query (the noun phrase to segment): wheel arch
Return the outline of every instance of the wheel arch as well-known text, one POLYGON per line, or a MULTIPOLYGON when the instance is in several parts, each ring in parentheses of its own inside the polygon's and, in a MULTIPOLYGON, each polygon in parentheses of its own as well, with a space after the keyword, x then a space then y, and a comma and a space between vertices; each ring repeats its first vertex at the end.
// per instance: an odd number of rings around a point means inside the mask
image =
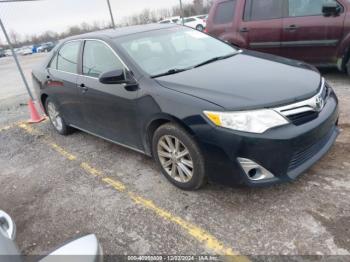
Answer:
POLYGON ((44 109, 45 114, 47 114, 46 105, 46 101, 48 97, 49 96, 45 93, 43 93, 40 98, 40 101, 42 105, 43 111, 44 109))
POLYGON ((178 125, 181 127, 192 136, 196 135, 195 134, 192 129, 181 120, 171 115, 167 114, 161 114, 154 117, 150 120, 146 126, 145 139, 145 150, 146 154, 152 156, 152 142, 153 136, 156 130, 161 126, 168 123, 173 123, 178 125))
POLYGON ((337 64, 339 70, 346 72, 347 68, 347 63, 349 62, 350 58, 350 33, 348 33, 342 40, 340 43, 337 56, 338 61, 337 64), (341 63, 338 62, 341 61, 341 63))

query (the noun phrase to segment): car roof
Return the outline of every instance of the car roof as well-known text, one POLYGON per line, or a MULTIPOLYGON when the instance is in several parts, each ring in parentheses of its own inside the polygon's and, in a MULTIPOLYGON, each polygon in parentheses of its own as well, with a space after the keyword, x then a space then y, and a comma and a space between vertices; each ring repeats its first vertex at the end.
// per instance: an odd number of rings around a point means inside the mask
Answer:
POLYGON ((179 26, 180 25, 172 24, 164 24, 154 23, 156 24, 139 25, 135 26, 119 27, 120 28, 102 30, 78 35, 64 39, 64 43, 68 40, 72 40, 88 38, 96 38, 103 37, 112 39, 124 36, 140 33, 157 30, 165 29, 179 26))

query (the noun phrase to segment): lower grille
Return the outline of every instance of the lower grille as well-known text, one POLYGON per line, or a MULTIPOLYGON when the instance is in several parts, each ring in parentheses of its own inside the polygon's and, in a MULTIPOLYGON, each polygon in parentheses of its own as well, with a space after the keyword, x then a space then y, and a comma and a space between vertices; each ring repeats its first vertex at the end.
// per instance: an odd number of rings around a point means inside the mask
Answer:
POLYGON ((290 163, 288 168, 288 172, 289 172, 295 169, 306 162, 319 152, 327 143, 331 137, 333 133, 333 128, 326 136, 319 140, 315 143, 295 153, 290 163))

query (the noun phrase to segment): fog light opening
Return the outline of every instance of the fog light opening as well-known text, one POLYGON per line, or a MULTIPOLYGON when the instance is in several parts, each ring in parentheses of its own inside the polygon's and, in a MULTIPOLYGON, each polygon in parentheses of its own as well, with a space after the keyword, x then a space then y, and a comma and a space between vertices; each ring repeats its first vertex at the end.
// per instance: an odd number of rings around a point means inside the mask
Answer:
POLYGON ((253 179, 260 175, 261 174, 261 170, 257 168, 254 168, 248 171, 248 173, 249 177, 253 179))
POLYGON ((250 180, 257 181, 269 179, 274 178, 274 175, 266 169, 253 161, 249 159, 242 158, 238 158, 238 160, 246 174, 250 180))

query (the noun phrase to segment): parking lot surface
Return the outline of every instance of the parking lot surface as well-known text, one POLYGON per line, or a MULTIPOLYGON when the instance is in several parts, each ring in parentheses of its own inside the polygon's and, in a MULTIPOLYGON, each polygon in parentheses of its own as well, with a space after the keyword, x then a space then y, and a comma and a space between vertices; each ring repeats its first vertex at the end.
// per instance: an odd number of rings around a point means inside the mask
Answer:
MULTIPOLYGON (((249 256, 256 255, 350 255, 350 77, 333 70, 323 71, 327 80, 332 84, 340 100, 341 110, 340 128, 341 133, 335 145, 325 157, 295 182, 266 188, 232 188, 210 184, 200 191, 192 192, 181 191, 167 182, 151 159, 145 156, 78 131, 67 137, 62 137, 55 132, 48 121, 35 125, 19 123, 28 117, 26 107, 19 105, 26 101, 19 87, 23 88, 11 59, 0 59, 0 100, 2 104, 0 108, 0 208, 9 213, 16 222, 18 233, 17 243, 24 254, 44 254, 68 240, 90 233, 96 233, 106 254, 216 254, 225 255, 240 254, 249 256)), ((30 67, 43 59, 43 54, 20 58, 28 73, 30 67)))

